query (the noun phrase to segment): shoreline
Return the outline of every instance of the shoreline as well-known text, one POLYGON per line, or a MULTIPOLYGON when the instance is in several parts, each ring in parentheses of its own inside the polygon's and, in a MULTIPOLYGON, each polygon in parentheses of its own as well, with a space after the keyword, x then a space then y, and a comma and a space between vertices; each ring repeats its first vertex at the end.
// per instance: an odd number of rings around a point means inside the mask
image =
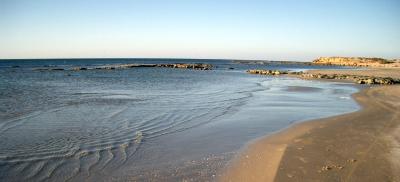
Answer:
MULTIPOLYGON (((400 136, 395 132, 400 130, 400 104, 400 86, 378 86, 370 88, 365 88, 351 96, 361 106, 360 110, 336 116, 298 123, 274 134, 266 136, 247 145, 221 174, 218 181, 302 181, 306 180, 317 181, 391 181, 400 179, 396 173, 400 168, 400 143, 400 136)), ((372 72, 363 70, 345 70, 352 73, 361 74, 367 72, 371 74, 388 74, 383 70, 376 69, 372 72)), ((328 70, 313 70, 312 72, 324 73, 328 70)), ((332 74, 338 70, 331 70, 332 74)))

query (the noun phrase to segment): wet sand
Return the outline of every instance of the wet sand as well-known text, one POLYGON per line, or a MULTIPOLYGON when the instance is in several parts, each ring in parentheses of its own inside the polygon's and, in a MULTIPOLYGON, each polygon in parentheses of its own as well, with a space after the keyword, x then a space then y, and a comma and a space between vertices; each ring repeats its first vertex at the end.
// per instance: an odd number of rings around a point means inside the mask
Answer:
POLYGON ((286 91, 293 92, 317 92, 322 90, 322 89, 314 87, 302 86, 288 86, 288 89, 287 87, 286 91))
MULTIPOLYGON (((219 181, 396 181, 400 180, 400 131, 400 86, 378 86, 365 89, 352 96, 362 107, 360 111, 328 118, 315 120, 297 124, 273 135, 257 140, 244 149, 220 176, 219 181)), ((386 75, 394 77, 400 77, 400 69, 375 69, 371 70, 342 70, 338 71, 318 70, 312 72, 330 74, 326 72, 338 73, 370 75, 379 76, 386 75)))

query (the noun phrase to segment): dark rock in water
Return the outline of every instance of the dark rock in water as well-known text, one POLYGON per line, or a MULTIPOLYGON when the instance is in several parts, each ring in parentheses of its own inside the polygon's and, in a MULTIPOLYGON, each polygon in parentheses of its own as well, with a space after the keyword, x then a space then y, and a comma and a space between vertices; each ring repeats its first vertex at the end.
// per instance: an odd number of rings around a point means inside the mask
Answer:
POLYGON ((247 70, 247 73, 254 74, 269 75, 274 75, 289 74, 289 72, 288 71, 276 70, 247 70))
MULTIPOLYGON (((90 70, 95 69, 100 70, 104 69, 105 70, 126 69, 130 68, 147 67, 158 67, 177 68, 189 69, 204 70, 210 70, 214 67, 210 64, 205 64, 199 63, 191 64, 181 63, 177 63, 175 64, 127 64, 109 65, 93 67, 74 67, 68 70, 77 71, 90 70)), ((42 71, 59 70, 65 70, 62 68, 37 68, 33 70, 37 70, 42 71)))
POLYGON ((158 64, 157 67, 161 67, 176 68, 190 69, 205 70, 211 70, 213 66, 210 64, 205 64, 199 63, 191 64, 177 63, 175 64, 158 64))
POLYGON ((200 64, 202 63, 194 64, 184 64, 179 63, 175 64, 130 64, 116 65, 112 65, 106 66, 96 67, 96 69, 123 69, 128 68, 147 67, 159 67, 176 68, 195 69, 204 70, 208 70, 212 68, 212 65, 208 64, 200 64))
POLYGON ((158 65, 154 64, 142 64, 135 66, 136 67, 155 67, 158 65))
POLYGON ((71 69, 74 71, 87 70, 89 70, 85 67, 75 67, 71 69))
POLYGON ((362 84, 383 84, 388 85, 400 83, 400 80, 396 80, 392 78, 388 77, 383 78, 367 77, 363 77, 359 78, 356 78, 357 82, 357 83, 362 84))
POLYGON ((354 75, 349 75, 343 74, 345 75, 337 74, 330 75, 324 74, 313 74, 303 73, 305 74, 300 74, 300 76, 307 78, 329 79, 347 80, 351 80, 359 84, 382 84, 387 85, 396 84, 400 84, 400 80, 399 79, 395 79, 388 77, 383 78, 381 77, 364 76, 354 75))
MULTIPOLYGON (((121 69, 135 68, 142 67, 161 67, 176 68, 195 69, 204 70, 208 70, 212 68, 212 65, 208 64, 124 64, 120 65, 112 65, 100 66, 93 68, 96 69, 104 69, 108 70, 121 69)), ((82 70, 84 69, 79 69, 82 70)))

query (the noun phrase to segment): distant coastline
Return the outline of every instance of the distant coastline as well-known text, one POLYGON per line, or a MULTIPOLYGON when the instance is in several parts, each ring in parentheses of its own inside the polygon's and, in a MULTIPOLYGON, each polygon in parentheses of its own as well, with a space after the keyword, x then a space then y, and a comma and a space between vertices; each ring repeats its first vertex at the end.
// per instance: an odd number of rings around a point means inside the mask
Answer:
POLYGON ((268 64, 272 63, 285 64, 298 64, 311 65, 334 66, 339 66, 362 67, 383 67, 387 68, 400 67, 400 59, 390 59, 378 58, 358 57, 321 57, 311 61, 284 61, 262 60, 234 60, 233 62, 237 63, 246 64, 268 64))

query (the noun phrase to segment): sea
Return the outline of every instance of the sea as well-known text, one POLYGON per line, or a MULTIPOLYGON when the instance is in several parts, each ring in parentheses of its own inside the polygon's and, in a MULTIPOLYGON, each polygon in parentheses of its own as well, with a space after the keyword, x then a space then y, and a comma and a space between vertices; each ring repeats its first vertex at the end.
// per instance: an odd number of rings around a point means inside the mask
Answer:
POLYGON ((250 142, 288 127, 294 123, 356 111, 360 107, 350 96, 360 90, 352 84, 339 82, 312 81, 282 76, 270 76, 246 74, 247 69, 271 69, 300 71, 314 69, 350 69, 345 67, 326 67, 295 64, 268 63, 264 64, 240 64, 230 60, 162 59, 127 59, 47 59, 25 60, 0 60, 0 181, 193 181, 214 181, 234 156, 250 142), (214 65, 212 70, 200 70, 148 67, 108 70, 89 70, 73 71, 67 69, 78 66, 97 66, 123 64, 129 63, 147 64, 168 63, 206 63, 214 65), (64 68, 68 70, 59 71, 38 70, 38 68, 64 68))

